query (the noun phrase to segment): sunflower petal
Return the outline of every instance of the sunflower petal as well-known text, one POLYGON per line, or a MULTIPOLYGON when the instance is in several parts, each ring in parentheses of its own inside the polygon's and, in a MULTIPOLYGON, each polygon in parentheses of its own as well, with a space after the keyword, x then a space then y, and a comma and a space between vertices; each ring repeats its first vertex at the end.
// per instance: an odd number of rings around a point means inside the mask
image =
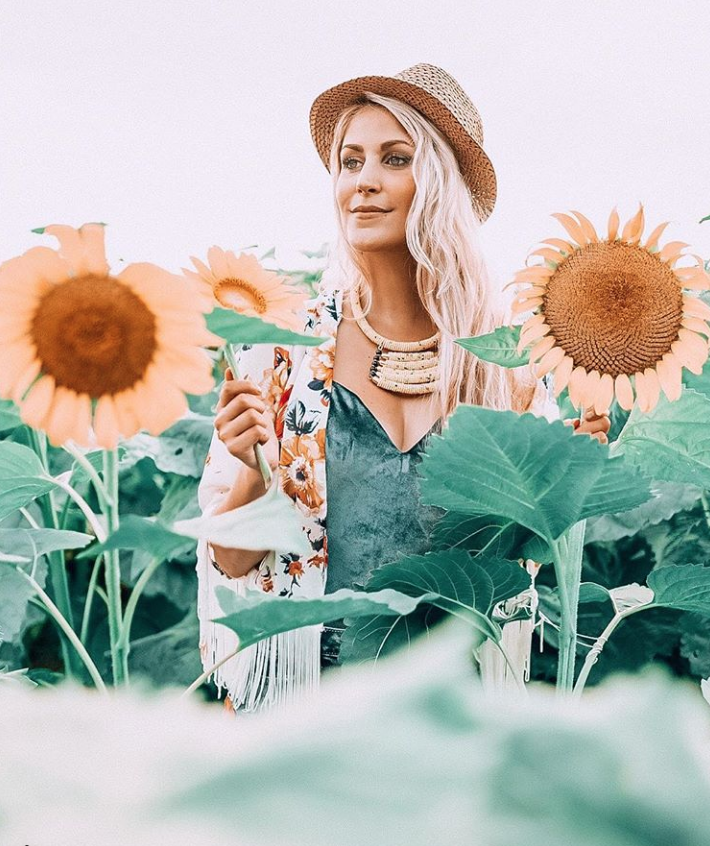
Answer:
POLYGON ((639 410, 644 413, 648 413, 652 409, 651 400, 651 394, 648 379, 648 369, 644 372, 638 372, 634 374, 634 384, 637 396, 639 410))
POLYGON ((573 359, 569 356, 565 355, 557 367, 554 372, 554 389, 553 391, 554 397, 558 397, 567 386, 572 372, 574 368, 574 364, 573 359))
POLYGON ((519 300, 514 300, 511 306, 511 313, 515 315, 535 309, 538 306, 543 304, 543 297, 536 297, 538 298, 519 300))
POLYGON ((681 321, 681 326, 690 330, 696 333, 701 333, 710 338, 710 328, 705 321, 695 317, 684 316, 681 321))
POLYGON ((555 345, 556 339, 552 336, 549 335, 544 337, 540 340, 532 347, 529 358, 530 364, 533 364, 538 360, 555 345))
POLYGON ((104 240, 104 226, 100 224, 85 224, 78 229, 65 225, 52 225, 45 227, 45 232, 57 238, 59 245, 58 254, 70 263, 76 275, 85 275, 106 276, 110 270, 106 260, 104 240))
POLYGON ((631 411, 634 401, 634 396, 632 384, 627 374, 621 373, 615 378, 615 394, 619 405, 623 410, 631 411))
POLYGON ((24 423, 34 429, 44 429, 45 420, 52 403, 55 389, 55 379, 50 376, 45 376, 37 381, 20 407, 20 416, 24 423))
POLYGON ((634 244, 640 241, 644 227, 644 216, 643 205, 640 203, 639 211, 627 222, 622 231, 621 240, 630 244, 634 244))
POLYGON ((539 339, 546 335, 549 331, 549 326, 544 323, 536 323, 529 327, 524 325, 520 335, 518 346, 518 353, 520 354, 530 343, 539 339))
POLYGON ((571 403, 577 410, 580 406, 581 402, 581 392, 583 385, 587 378, 586 370, 581 366, 576 366, 572 372, 568 384, 568 392, 571 403))
POLYGON ((535 374, 537 378, 541 378, 549 372, 559 364, 565 356, 564 350, 560 347, 554 347, 545 354, 535 366, 535 374))
POLYGON ((660 238, 666 227, 669 225, 670 221, 658 225, 650 235, 645 245, 644 245, 646 250, 650 251, 657 247, 660 238))
POLYGON ((682 387, 682 376, 681 367, 675 355, 667 353, 656 363, 656 371, 661 389, 669 401, 674 401, 680 398, 682 387))
POLYGON ((577 211, 571 210, 572 214, 576 215, 580 223, 581 228, 590 243, 595 243, 599 241, 598 235, 591 221, 581 213, 577 211))
POLYGON ((558 265, 563 261, 565 257, 561 255, 558 251, 547 248, 541 248, 529 254, 535 256, 540 256, 558 265))
POLYGON ((570 254, 575 251, 576 247, 568 241, 557 238, 551 238, 541 241, 541 243, 549 245, 567 253, 570 254))
POLYGON ((551 216, 558 220, 566 230, 571 237, 579 246, 583 246, 587 244, 588 240, 582 228, 575 219, 568 215, 560 213, 553 213, 551 216))
POLYGON ((592 408, 596 402, 596 398, 601 378, 599 371, 593 370, 587 373, 586 379, 582 381, 580 391, 580 406, 584 409, 592 408))
POLYGON ((657 372, 654 368, 647 368, 644 370, 644 374, 646 381, 648 398, 648 410, 650 411, 654 409, 659 402, 661 389, 660 382, 657 372))
POLYGON ((610 215, 608 223, 608 241, 613 242, 617 238, 618 230, 620 223, 620 218, 616 207, 615 206, 610 215))
POLYGON ((689 246, 686 242, 674 241, 666 244, 660 252, 659 255, 660 260, 667 263, 672 264, 681 256, 683 249, 689 246))
POLYGON ((699 357, 703 357, 707 358, 708 354, 708 341, 694 332, 684 327, 680 327, 678 334, 679 339, 685 343, 699 357))
POLYGON ((531 265, 516 272, 514 278, 519 281, 529 281, 535 283, 539 280, 544 281, 554 274, 554 271, 546 266, 542 265, 531 265))
POLYGON ((671 351, 681 365, 685 367, 691 372, 697 375, 701 375, 704 362, 707 360, 707 348, 700 354, 689 344, 687 340, 676 340, 671 345, 671 351))
POLYGON ((600 415, 609 413, 609 410, 614 397, 614 379, 610 374, 606 373, 601 376, 595 397, 594 408, 595 412, 600 415))
POLYGON ((695 317, 705 320, 710 320, 710 307, 702 300, 695 296, 683 295, 683 313, 695 317))
POLYGON ((94 429, 96 436, 97 444, 101 447, 108 450, 115 449, 117 445, 120 434, 117 416, 113 399, 111 395, 104 395, 98 401, 96 408, 94 419, 94 429))

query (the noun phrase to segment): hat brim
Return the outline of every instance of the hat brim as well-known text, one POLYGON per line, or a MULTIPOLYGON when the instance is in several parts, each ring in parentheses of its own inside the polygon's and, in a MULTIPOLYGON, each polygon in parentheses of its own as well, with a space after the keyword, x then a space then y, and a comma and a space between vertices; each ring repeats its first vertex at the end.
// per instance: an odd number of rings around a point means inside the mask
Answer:
POLYGON ((420 111, 447 139, 455 152, 463 178, 469 189, 474 207, 481 222, 485 221, 493 211, 497 194, 497 180, 492 163, 483 149, 464 128, 445 105, 436 97, 418 86, 397 78, 382 76, 364 76, 352 79, 330 88, 318 96, 311 106, 309 120, 312 138, 322 162, 330 172, 329 157, 336 123, 342 111, 362 94, 367 91, 400 99, 420 111))

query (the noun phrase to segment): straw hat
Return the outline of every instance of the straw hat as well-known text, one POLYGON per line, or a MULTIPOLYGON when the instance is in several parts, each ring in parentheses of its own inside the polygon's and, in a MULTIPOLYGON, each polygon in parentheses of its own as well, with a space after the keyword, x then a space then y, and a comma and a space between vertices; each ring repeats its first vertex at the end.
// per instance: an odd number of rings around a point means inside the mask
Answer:
POLYGON ((473 205, 482 223, 489 217, 494 207, 497 193, 497 183, 494 168, 483 148, 483 129, 480 115, 468 96, 454 78, 441 68, 430 64, 421 63, 408 68, 393 76, 365 76, 354 78, 328 89, 317 97, 310 109, 310 129, 318 154, 329 171, 329 157, 335 125, 342 110, 366 91, 397 98, 414 107, 445 135, 456 154, 462 175, 471 193, 473 205))

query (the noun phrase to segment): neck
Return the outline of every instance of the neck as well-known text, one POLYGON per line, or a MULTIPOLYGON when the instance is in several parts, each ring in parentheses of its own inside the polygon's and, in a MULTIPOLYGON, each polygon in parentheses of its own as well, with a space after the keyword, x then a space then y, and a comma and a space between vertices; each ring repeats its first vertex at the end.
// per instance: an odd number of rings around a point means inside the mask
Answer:
POLYGON ((362 253, 361 258, 364 274, 372 290, 372 306, 367 317, 368 322, 379 333, 394 340, 415 340, 432 335, 436 329, 419 297, 416 287, 416 263, 407 249, 404 254, 400 251, 381 251, 362 253))

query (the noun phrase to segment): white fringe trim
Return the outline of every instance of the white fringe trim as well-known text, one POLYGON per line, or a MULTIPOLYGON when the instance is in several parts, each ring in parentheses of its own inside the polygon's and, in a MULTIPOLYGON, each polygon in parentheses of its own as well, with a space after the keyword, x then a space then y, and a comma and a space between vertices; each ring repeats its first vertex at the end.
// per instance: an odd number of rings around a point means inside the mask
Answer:
MULTIPOLYGON (((320 684, 320 647, 322 626, 316 625, 296 629, 267 638, 249 647, 224 663, 210 675, 217 687, 218 699, 224 687, 236 712, 239 708, 246 712, 262 711, 291 706, 316 694, 320 684)), ((218 585, 227 587, 240 596, 246 596, 249 590, 261 590, 257 585, 258 565, 245 576, 234 580, 224 577, 214 568, 209 560, 205 542, 199 542, 197 551, 198 595, 197 611, 200 625, 200 651, 203 670, 207 670, 237 648, 238 640, 236 633, 227 627, 211 620, 225 615, 216 598, 214 588, 218 585)))

